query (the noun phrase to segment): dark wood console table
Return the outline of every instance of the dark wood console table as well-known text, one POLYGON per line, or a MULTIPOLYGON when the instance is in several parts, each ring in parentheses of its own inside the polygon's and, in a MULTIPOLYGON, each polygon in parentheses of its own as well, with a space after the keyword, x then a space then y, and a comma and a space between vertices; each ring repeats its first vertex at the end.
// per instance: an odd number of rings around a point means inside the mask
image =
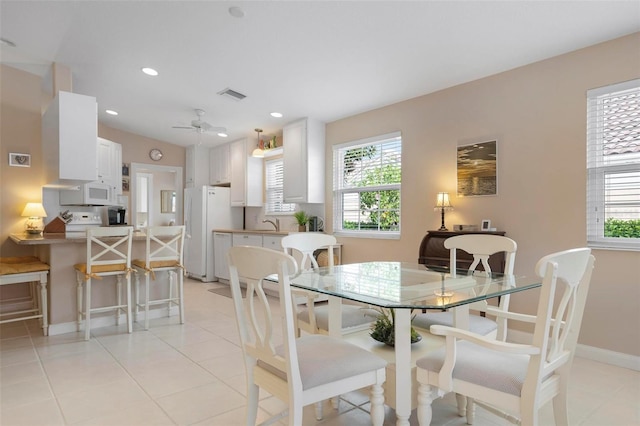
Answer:
MULTIPOLYGON (((418 262, 421 264, 437 266, 445 266, 449 267, 449 261, 450 257, 449 250, 444 247, 444 242, 447 238, 458 235, 471 234, 487 234, 504 236, 507 233, 503 231, 446 231, 430 230, 424 237, 420 245, 418 262)), ((489 257, 489 264, 493 272, 504 272, 505 252, 499 252, 489 257)), ((473 260, 473 256, 461 250, 458 250, 457 257, 457 267, 463 269, 468 269, 473 260)))

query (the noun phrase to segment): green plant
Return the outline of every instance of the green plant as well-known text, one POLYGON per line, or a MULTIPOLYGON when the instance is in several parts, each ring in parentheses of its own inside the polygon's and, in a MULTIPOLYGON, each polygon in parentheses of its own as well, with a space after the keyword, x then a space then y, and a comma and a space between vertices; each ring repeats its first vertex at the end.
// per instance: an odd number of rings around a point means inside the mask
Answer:
POLYGON ((307 224, 309 220, 309 216, 303 211, 298 211, 294 213, 294 217, 298 224, 298 225, 303 226, 307 224))
MULTIPOLYGON (((395 328, 394 330, 395 312, 393 309, 386 310, 382 308, 376 309, 380 314, 373 325, 370 335, 373 339, 386 344, 393 347, 395 343, 395 328)), ((422 337, 417 333, 415 329, 411 326, 411 343, 415 343, 421 340, 422 337)))
POLYGON ((609 218, 605 221, 604 230, 604 237, 630 238, 640 238, 640 220, 624 220, 609 218))

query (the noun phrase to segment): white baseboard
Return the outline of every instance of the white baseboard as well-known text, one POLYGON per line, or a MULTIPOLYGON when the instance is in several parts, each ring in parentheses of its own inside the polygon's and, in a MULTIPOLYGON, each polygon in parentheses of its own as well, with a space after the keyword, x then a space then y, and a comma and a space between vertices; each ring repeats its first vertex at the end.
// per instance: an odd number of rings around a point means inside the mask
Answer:
MULTIPOLYGON (((66 323, 50 324, 49 327, 49 336, 77 332, 77 324, 75 321, 66 323)), ((115 315, 107 315, 103 316, 91 317, 91 329, 115 325, 116 321, 115 315)), ((150 309, 149 316, 150 319, 160 318, 166 316, 166 307, 158 309, 150 309)), ((170 312, 170 316, 178 315, 179 311, 177 306, 172 306, 170 312)), ((142 311, 138 313, 138 323, 144 322, 145 317, 145 313, 142 311)), ((120 316, 120 324, 126 324, 126 315, 122 314, 120 316)), ((83 323, 80 330, 84 330, 84 325, 83 323)))
MULTIPOLYGON (((578 344, 576 350, 576 356, 594 361, 629 369, 636 371, 640 371, 640 357, 608 350, 580 344, 578 344)), ((530 343, 532 338, 531 333, 514 330, 508 330, 508 341, 516 343, 530 343)))

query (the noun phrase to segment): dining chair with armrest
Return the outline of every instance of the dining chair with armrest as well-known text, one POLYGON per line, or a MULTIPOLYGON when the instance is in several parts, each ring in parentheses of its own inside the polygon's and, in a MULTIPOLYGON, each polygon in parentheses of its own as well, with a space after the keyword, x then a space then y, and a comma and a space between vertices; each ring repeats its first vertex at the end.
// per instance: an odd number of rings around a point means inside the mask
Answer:
POLYGON ((535 268, 536 274, 543 279, 536 315, 496 312, 514 320, 525 321, 535 324, 532 343, 528 345, 498 341, 467 331, 445 326, 432 326, 431 333, 447 337, 445 347, 417 360, 418 402, 418 419, 420 425, 429 425, 432 417, 431 401, 449 392, 455 392, 467 397, 467 423, 472 425, 474 418, 473 406, 474 402, 513 422, 528 426, 539 425, 539 409, 552 399, 556 425, 568 425, 567 394, 569 375, 576 347, 594 263, 590 248, 579 248, 550 254, 540 259, 535 268))
MULTIPOLYGON (((333 267, 335 262, 333 252, 337 242, 335 236, 313 232, 292 234, 283 238, 281 243, 285 253, 292 254, 297 250, 302 256, 299 262, 300 270, 309 269, 317 270, 319 266, 313 253, 320 248, 326 248, 328 252, 327 261, 329 267, 333 267)), ((329 334, 329 308, 327 304, 317 304, 319 293, 293 288, 292 292, 295 298, 306 297, 306 306, 299 310, 296 304, 296 323, 299 335, 301 329, 312 334, 329 334)), ((341 310, 342 316, 342 332, 346 333, 364 330, 370 328, 371 323, 375 320, 380 313, 361 304, 342 304, 341 310)))
POLYGON ((230 284, 246 369, 247 391, 247 406, 246 425, 254 425, 257 416, 259 388, 263 388, 279 399, 288 403, 289 411, 289 425, 303 425, 303 407, 345 393, 371 386, 371 420, 374 425, 382 425, 384 418, 384 399, 382 385, 385 379, 386 361, 363 349, 339 339, 328 336, 314 334, 296 338, 293 303, 289 279, 298 269, 294 258, 284 253, 260 247, 237 246, 231 248, 227 254, 230 273, 230 284), (277 332, 274 328, 273 313, 263 287, 263 279, 277 272, 278 277, 280 310, 282 322, 282 345, 276 340, 277 332), (246 297, 241 296, 240 279, 246 283, 246 297))
MULTIPOLYGON (((504 275, 513 275, 517 245, 515 241, 507 237, 487 234, 468 234, 450 237, 444 241, 444 247, 450 250, 450 269, 453 277, 456 273, 457 249, 463 250, 473 256, 473 261, 468 270, 475 271, 478 266, 482 265, 485 273, 492 273, 489 263, 489 257, 496 253, 505 252, 505 262, 504 275)), ((469 331, 486 336, 494 337, 502 341, 506 340, 507 330, 507 319, 499 316, 495 320, 479 315, 469 315, 469 331)), ((433 325, 454 326, 453 313, 448 311, 446 312, 430 312, 417 314, 413 321, 414 326, 428 330, 433 325)), ((486 313, 490 305, 484 300, 469 305, 470 309, 486 313)), ((510 298, 510 294, 500 297, 499 310, 507 310, 510 298)))

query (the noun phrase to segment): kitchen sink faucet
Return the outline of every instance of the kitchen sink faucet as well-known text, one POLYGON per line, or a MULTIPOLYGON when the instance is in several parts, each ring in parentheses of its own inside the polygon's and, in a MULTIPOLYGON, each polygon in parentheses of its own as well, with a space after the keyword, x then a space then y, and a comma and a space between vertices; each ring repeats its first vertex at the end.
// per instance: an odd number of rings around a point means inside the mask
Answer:
POLYGON ((264 219, 262 222, 263 223, 270 223, 274 226, 275 230, 276 231, 280 231, 280 226, 279 219, 277 218, 275 218, 275 222, 271 220, 264 219))

